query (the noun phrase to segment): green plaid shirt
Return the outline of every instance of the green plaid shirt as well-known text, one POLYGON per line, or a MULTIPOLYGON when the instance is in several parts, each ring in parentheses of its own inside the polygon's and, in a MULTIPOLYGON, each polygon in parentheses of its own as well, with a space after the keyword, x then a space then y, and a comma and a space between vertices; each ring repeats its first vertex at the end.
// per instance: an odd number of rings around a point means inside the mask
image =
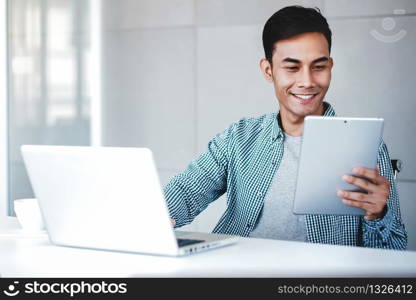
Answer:
MULTIPOLYGON (((212 232, 248 237, 260 214, 265 196, 271 184, 274 174, 278 172, 283 153, 283 145, 284 135, 279 123, 279 116, 275 113, 261 116, 257 118, 244 118, 233 124, 223 132, 215 136, 208 144, 208 149, 201 155, 190 163, 185 171, 173 177, 164 189, 166 199, 171 217, 176 220, 176 228, 188 224, 213 201, 227 192, 227 208, 212 232)), ((379 146, 378 158, 381 174, 390 180, 391 184, 386 214, 383 218, 372 221, 365 220, 362 216, 316 215, 306 215, 306 238, 308 242, 330 244, 399 249, 405 249, 407 244, 407 234, 401 219, 397 189, 387 148, 383 141, 379 146)), ((325 111, 324 116, 335 116, 335 112, 329 104, 325 103, 325 111)))

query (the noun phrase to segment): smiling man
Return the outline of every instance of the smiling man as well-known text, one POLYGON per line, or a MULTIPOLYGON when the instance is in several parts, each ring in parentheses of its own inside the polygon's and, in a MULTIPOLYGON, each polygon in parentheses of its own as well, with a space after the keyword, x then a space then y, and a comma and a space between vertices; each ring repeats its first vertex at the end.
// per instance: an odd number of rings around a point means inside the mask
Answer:
POLYGON ((188 224, 213 201, 227 192, 227 207, 213 232, 243 236, 333 244, 382 248, 405 249, 407 244, 407 235, 401 219, 397 190, 386 145, 382 142, 379 148, 377 169, 369 169, 358 166, 352 172, 366 179, 346 175, 342 179, 367 191, 366 194, 339 190, 337 194, 344 204, 365 209, 366 216, 307 215, 303 216, 294 215, 292 211, 301 142, 305 117, 309 115, 335 116, 334 109, 324 99, 330 84, 333 60, 330 56, 331 44, 331 32, 326 20, 317 9, 292 6, 278 10, 264 25, 263 38, 265 58, 260 60, 260 67, 266 80, 273 84, 280 112, 238 121, 210 141, 206 152, 191 162, 184 172, 173 177, 164 190, 170 213, 176 227, 188 224))

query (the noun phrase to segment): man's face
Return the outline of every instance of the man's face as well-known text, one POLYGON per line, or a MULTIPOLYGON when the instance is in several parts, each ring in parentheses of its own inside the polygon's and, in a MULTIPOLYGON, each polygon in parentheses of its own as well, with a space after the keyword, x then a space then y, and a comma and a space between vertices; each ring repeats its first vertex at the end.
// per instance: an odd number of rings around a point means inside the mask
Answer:
POLYGON ((275 49, 272 58, 272 68, 266 59, 261 60, 261 67, 267 80, 274 83, 275 92, 279 102, 282 117, 293 122, 303 122, 304 117, 308 115, 319 115, 323 114, 323 107, 322 103, 325 95, 329 87, 331 78, 331 71, 333 63, 329 55, 328 43, 324 35, 317 33, 305 33, 291 38, 279 41, 275 45, 275 49))

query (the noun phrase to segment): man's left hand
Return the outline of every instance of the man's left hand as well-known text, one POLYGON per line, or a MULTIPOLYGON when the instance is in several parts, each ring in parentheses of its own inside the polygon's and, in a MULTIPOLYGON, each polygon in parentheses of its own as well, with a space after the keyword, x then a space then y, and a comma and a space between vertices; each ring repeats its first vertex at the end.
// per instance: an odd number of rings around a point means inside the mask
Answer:
POLYGON ((352 172, 356 175, 365 178, 361 178, 350 175, 343 175, 342 178, 346 183, 352 184, 366 191, 368 193, 346 191, 346 190, 337 190, 337 196, 341 198, 344 204, 354 207, 360 208, 366 211, 365 220, 372 220, 383 217, 385 213, 385 208, 389 195, 390 181, 379 174, 379 166, 377 169, 373 169, 361 167, 354 167, 352 172))

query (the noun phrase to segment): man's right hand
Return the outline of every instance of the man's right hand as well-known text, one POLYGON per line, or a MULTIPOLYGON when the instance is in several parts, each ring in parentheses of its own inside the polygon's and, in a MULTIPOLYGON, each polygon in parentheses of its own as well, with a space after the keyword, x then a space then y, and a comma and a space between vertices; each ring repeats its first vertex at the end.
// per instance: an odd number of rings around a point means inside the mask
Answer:
POLYGON ((172 226, 173 228, 176 224, 176 221, 173 219, 171 219, 172 226))

